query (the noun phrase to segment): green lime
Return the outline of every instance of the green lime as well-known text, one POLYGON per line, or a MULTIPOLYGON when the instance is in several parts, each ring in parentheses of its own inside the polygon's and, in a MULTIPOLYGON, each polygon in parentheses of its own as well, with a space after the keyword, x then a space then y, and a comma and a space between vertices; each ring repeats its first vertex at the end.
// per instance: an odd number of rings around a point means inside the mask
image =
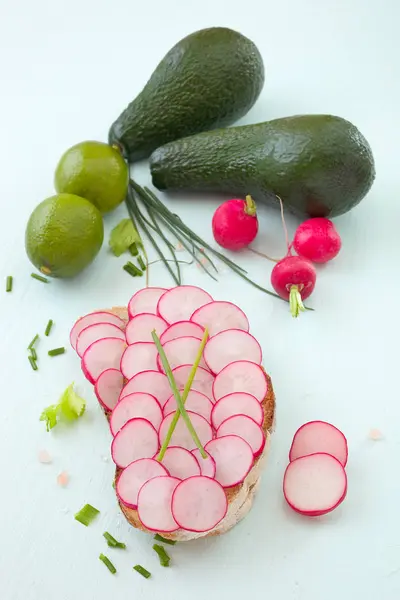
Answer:
POLYGON ((25 235, 25 245, 27 254, 31 262, 44 274, 54 277, 65 278, 75 276, 91 263, 98 253, 103 242, 104 232, 102 216, 96 207, 86 199, 72 194, 58 194, 43 201, 33 211, 28 222, 25 235))
POLYGON ((126 197, 129 178, 129 171, 126 163, 118 150, 104 143, 93 141, 86 141, 72 147, 64 153, 59 162, 55 174, 55 187, 57 192, 75 194, 90 201, 103 213, 111 211, 119 205, 126 197))

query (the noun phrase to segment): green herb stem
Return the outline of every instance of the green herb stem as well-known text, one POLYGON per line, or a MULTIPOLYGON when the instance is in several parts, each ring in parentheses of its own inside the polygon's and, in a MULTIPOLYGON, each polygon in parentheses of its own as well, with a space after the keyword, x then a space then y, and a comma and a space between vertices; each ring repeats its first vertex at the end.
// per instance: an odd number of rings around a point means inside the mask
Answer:
POLYGON ((49 336, 50 333, 53 325, 53 320, 50 319, 47 324, 45 331, 45 336, 49 336))
POLYGON ((157 534, 154 536, 154 540, 164 543, 168 545, 175 545, 177 541, 164 538, 161 535, 157 534))
POLYGON ((146 569, 140 565, 135 565, 133 568, 133 569, 145 578, 147 579, 151 577, 151 573, 146 569))
POLYGON ((49 280, 46 278, 39 275, 35 273, 31 273, 31 277, 35 279, 44 283, 49 283, 49 280))
POLYGON ((158 544, 154 544, 153 547, 154 551, 158 554, 160 565, 164 567, 169 567, 170 559, 171 561, 170 557, 164 547, 158 544))
POLYGON ((39 334, 36 334, 28 346, 28 348, 26 349, 30 350, 34 346, 36 342, 39 338, 39 334))
POLYGON ((13 277, 11 276, 7 276, 6 281, 6 292, 10 292, 12 291, 13 283, 13 277))
POLYGON ((48 355, 52 357, 59 355, 64 354, 66 350, 65 349, 64 347, 60 347, 48 351, 48 355))
POLYGON ((140 256, 139 255, 137 259, 138 261, 139 267, 144 271, 146 270, 146 266, 144 262, 142 257, 140 256))
POLYGON ((32 355, 28 356, 28 359, 30 363, 32 368, 34 371, 38 370, 38 368, 35 360, 32 355))
POLYGON ((115 567, 109 559, 105 555, 101 554, 100 553, 99 558, 107 567, 109 571, 113 574, 115 574, 117 571, 115 567))
POLYGON ((122 549, 126 549, 126 544, 118 541, 108 532, 104 532, 103 535, 106 540, 109 547, 119 548, 122 549))
POLYGON ((31 357, 32 357, 34 361, 37 361, 37 355, 36 351, 34 347, 33 346, 30 350, 31 357))
POLYGON ((81 510, 76 513, 74 518, 79 522, 87 527, 92 521, 96 518, 100 511, 89 504, 86 504, 81 510))
POLYGON ((130 261, 128 261, 124 266, 123 268, 128 272, 134 276, 142 276, 143 274, 141 270, 135 265, 130 261))

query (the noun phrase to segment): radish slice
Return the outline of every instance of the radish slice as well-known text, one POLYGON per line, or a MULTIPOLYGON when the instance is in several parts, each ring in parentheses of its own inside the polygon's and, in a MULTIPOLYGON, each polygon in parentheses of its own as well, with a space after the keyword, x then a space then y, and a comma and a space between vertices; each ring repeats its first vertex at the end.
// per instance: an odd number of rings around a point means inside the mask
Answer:
MULTIPOLYGON (((203 394, 194 390, 191 390, 188 395, 185 404, 185 409, 201 415, 209 422, 211 422, 211 412, 213 408, 212 402, 203 394)), ((166 416, 171 413, 175 413, 177 409, 176 401, 174 396, 172 395, 165 405, 163 410, 164 416, 166 416)), ((260 404, 257 401, 257 403, 260 408, 260 404)))
POLYGON ((332 425, 326 422, 320 421, 313 421, 305 424, 297 430, 294 436, 291 448, 289 454, 289 460, 292 461, 300 457, 316 453, 326 453, 335 457, 344 467, 347 463, 348 453, 347 441, 342 432, 332 425))
POLYGON ((194 476, 181 482, 175 489, 172 498, 172 513, 175 520, 180 527, 188 531, 199 532, 205 532, 212 529, 225 517, 228 507, 227 497, 221 485, 216 481, 207 477, 201 476, 194 476))
POLYGON ((105 311, 100 311, 91 313, 77 320, 72 329, 70 333, 70 343, 74 350, 76 350, 77 339, 81 331, 90 325, 101 323, 110 323, 115 325, 121 329, 121 330, 125 329, 125 322, 121 318, 117 316, 112 313, 105 311))
POLYGON ((211 440, 204 449, 214 458, 216 465, 216 471, 215 478, 222 486, 226 488, 234 486, 242 482, 246 477, 252 467, 254 460, 254 456, 250 445, 240 437, 235 435, 230 435, 211 440))
POLYGON ((202 340, 204 333, 204 328, 197 324, 190 321, 180 321, 171 325, 165 330, 160 339, 161 344, 164 345, 168 341, 181 337, 194 337, 200 340, 202 340))
POLYGON ((108 369, 99 376, 96 382, 94 390, 98 400, 105 409, 109 411, 113 410, 118 401, 123 385, 124 379, 122 373, 117 369, 108 369))
MULTIPOLYGON (((202 393, 213 401, 213 392, 214 376, 207 370, 199 366, 197 369, 194 379, 191 386, 191 389, 202 393)), ((193 365, 186 364, 172 370, 178 389, 183 389, 189 377, 193 365)))
POLYGON ((148 393, 156 398, 162 407, 163 407, 166 402, 169 398, 171 394, 171 389, 166 375, 154 370, 147 370, 139 373, 129 380, 121 392, 120 399, 134 392, 144 392, 148 393))
POLYGON ((308 516, 319 516, 331 512, 344 500, 347 492, 347 476, 342 464, 334 457, 325 453, 317 453, 299 458, 289 463, 284 475, 283 488, 285 499, 292 509, 301 514, 308 516))
POLYGON ((217 438, 232 435, 237 435, 246 441, 251 447, 254 455, 257 456, 262 452, 266 441, 264 433, 260 426, 251 418, 245 415, 234 415, 225 420, 219 427, 216 433, 217 438))
POLYGON ((244 331, 236 329, 230 329, 217 334, 208 341, 204 350, 204 359, 209 369, 216 374, 229 364, 235 361, 239 361, 243 360, 252 362, 260 365, 262 360, 262 353, 260 345, 252 335, 244 331))
POLYGON ((154 342, 137 342, 127 347, 121 358, 120 364, 120 368, 125 378, 130 379, 142 371, 155 370, 157 369, 157 362, 158 352, 154 342))
POLYGON ((83 356, 81 362, 83 371, 85 376, 91 383, 95 383, 96 381, 103 372, 111 368, 115 369, 119 369, 122 356, 126 347, 125 341, 117 338, 104 338, 94 342, 88 347, 83 356))
POLYGON ((161 476, 151 479, 142 486, 139 492, 137 506, 139 518, 144 527, 151 531, 162 532, 172 532, 180 528, 173 517, 171 509, 172 496, 175 489, 180 482, 178 478, 161 476))
POLYGON ((144 313, 157 314, 157 305, 160 298, 167 290, 166 288, 148 287, 149 288, 144 288, 135 293, 128 303, 128 313, 130 319, 139 314, 144 313))
POLYGON ((157 313, 170 324, 185 320, 189 320, 195 310, 213 300, 209 294, 200 288, 195 286, 181 286, 173 288, 164 293, 160 298, 157 307, 157 313))
POLYGON ((125 341, 125 333, 120 328, 113 324, 109 323, 97 323, 89 326, 82 330, 78 336, 76 344, 76 351, 81 358, 88 347, 94 342, 101 339, 110 338, 118 338, 125 341))
MULTIPOLYGON (((171 369, 187 364, 188 362, 192 364, 195 362, 201 342, 197 338, 191 337, 183 337, 171 340, 165 343, 163 347, 171 369)), ((158 367, 161 372, 164 372, 163 369, 160 357, 158 356, 157 361, 158 367)), ((204 368, 206 366, 203 356, 198 364, 204 368)))
POLYGON ((141 418, 134 418, 127 422, 116 435, 113 440, 111 446, 111 453, 113 460, 117 466, 123 468, 132 462, 141 458, 152 458, 156 453, 159 447, 157 432, 151 423, 145 419, 141 418))
POLYGON ((155 330, 159 338, 168 327, 167 323, 160 317, 156 315, 148 313, 143 313, 135 316, 130 320, 126 328, 126 340, 129 345, 139 342, 153 342, 152 335, 152 331, 155 330))
POLYGON ((119 401, 112 412, 110 419, 110 428, 114 437, 122 427, 130 420, 137 417, 143 418, 150 422, 157 431, 158 431, 163 418, 162 411, 159 403, 154 397, 146 393, 136 392, 124 397, 119 401))
POLYGON ((192 454, 196 457, 200 467, 201 474, 208 477, 213 478, 215 477, 216 469, 216 464, 214 458, 208 454, 208 458, 204 459, 201 455, 200 451, 197 447, 196 449, 192 450, 192 454))
POLYGON ((215 379, 213 387, 213 395, 216 402, 223 397, 231 393, 238 392, 243 392, 254 396, 261 403, 267 395, 268 387, 266 375, 262 368, 254 363, 246 361, 237 361, 228 365, 219 373, 215 379))
POLYGON ((196 475, 200 475, 200 467, 198 461, 192 453, 184 448, 176 446, 169 446, 166 451, 163 460, 162 458, 162 463, 172 477, 176 477, 182 480, 196 475))
POLYGON ((139 491, 144 484, 151 479, 162 476, 168 476, 169 474, 166 468, 159 462, 151 458, 143 458, 130 463, 122 472, 117 481, 116 486, 116 492, 121 502, 125 505, 136 510, 139 491))
POLYGON ((210 337, 225 330, 234 329, 242 330, 248 332, 249 330, 249 322, 244 312, 237 306, 231 302, 219 301, 213 301, 201 307, 194 312, 191 317, 191 321, 200 325, 204 328, 207 327, 210 337))
MULTIPOLYGON (((192 450, 196 448, 196 444, 193 440, 191 435, 183 419, 180 418, 171 437, 170 445, 175 446, 179 446, 188 450, 192 450)), ((187 411, 189 417, 203 447, 212 439, 212 431, 211 426, 204 417, 190 411, 187 411)), ((171 423, 174 418, 174 413, 171 413, 162 420, 159 431, 160 445, 163 443, 169 429, 171 423)))
POLYGON ((222 398, 214 405, 211 416, 211 420, 212 426, 216 429, 227 419, 237 414, 246 415, 254 420, 258 425, 262 425, 264 418, 264 412, 260 403, 255 397, 245 393, 237 392, 228 395, 222 398))

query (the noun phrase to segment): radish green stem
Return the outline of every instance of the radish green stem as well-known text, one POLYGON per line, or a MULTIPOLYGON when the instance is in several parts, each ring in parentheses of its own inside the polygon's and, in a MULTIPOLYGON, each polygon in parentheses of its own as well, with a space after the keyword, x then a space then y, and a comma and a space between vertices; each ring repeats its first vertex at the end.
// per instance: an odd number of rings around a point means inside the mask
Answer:
POLYGON ((36 334, 28 346, 27 350, 31 350, 31 349, 35 344, 38 339, 39 339, 39 335, 37 334, 36 334))
POLYGON ((11 276, 7 276, 6 281, 6 292, 10 292, 12 291, 13 281, 13 277, 11 276))
POLYGON ((111 562, 105 555, 101 554, 100 553, 99 558, 107 567, 109 571, 113 574, 115 574, 117 571, 115 567, 111 562))
POLYGON ((48 322, 48 323, 45 330, 45 336, 49 336, 51 330, 53 325, 53 321, 50 319, 48 322))
POLYGON ((163 538, 161 535, 157 534, 154 536, 154 540, 170 545, 175 545, 176 543, 176 541, 174 540, 163 538))
POLYGON ((256 205, 251 195, 247 195, 246 198, 246 206, 245 211, 247 215, 251 216, 255 216, 256 214, 256 205))
POLYGON ((153 547, 154 551, 158 554, 160 563, 160 565, 164 567, 168 567, 170 562, 170 557, 164 547, 158 544, 154 544, 153 547))
POLYGON ((132 568, 136 571, 143 576, 143 577, 147 579, 151 577, 151 573, 146 569, 140 565, 136 565, 132 568))
POLYGON ((48 350, 48 355, 52 357, 65 353, 65 348, 63 347, 59 347, 61 348, 56 348, 49 351, 48 350))
POLYGON ((44 283, 49 283, 49 280, 44 277, 41 276, 35 273, 32 273, 31 276, 33 278, 44 283))
POLYGON ((75 514, 75 519, 87 527, 96 517, 100 511, 91 505, 87 503, 79 512, 75 514))
POLYGON ((297 285, 292 285, 290 288, 290 294, 289 299, 290 311, 293 317, 298 317, 301 311, 305 311, 305 308, 303 304, 299 288, 297 285))

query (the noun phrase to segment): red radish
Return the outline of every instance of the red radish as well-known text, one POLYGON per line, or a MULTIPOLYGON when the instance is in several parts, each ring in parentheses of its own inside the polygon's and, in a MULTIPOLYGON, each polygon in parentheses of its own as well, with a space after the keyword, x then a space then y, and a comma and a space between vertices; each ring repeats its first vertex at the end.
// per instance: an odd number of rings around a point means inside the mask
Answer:
POLYGON ((300 224, 295 233, 293 244, 294 249, 298 255, 315 263, 325 263, 336 257, 341 248, 341 238, 332 221, 326 218, 321 217, 317 218, 311 218, 300 224))
POLYGON ((134 418, 127 422, 116 435, 113 440, 111 446, 111 453, 114 463, 119 467, 124 468, 132 462, 141 458, 151 458, 155 455, 159 448, 158 435, 155 429, 151 423, 145 419, 141 418, 134 418))
POLYGON ((233 199, 226 201, 217 208, 213 216, 212 223, 212 228, 215 241, 224 248, 229 250, 236 251, 246 247, 255 239, 258 231, 258 221, 255 202, 250 195, 246 195, 246 200, 238 199, 233 199))
POLYGON ((216 433, 217 438, 219 438, 231 435, 236 435, 242 438, 251 446, 254 456, 256 457, 262 453, 266 441, 264 433, 260 426, 251 418, 245 415, 238 414, 230 417, 224 421, 219 427, 216 433))
POLYGON ((128 310, 129 318, 133 318, 136 314, 146 313, 157 314, 157 306, 159 299, 167 290, 166 288, 148 287, 149 288, 144 288, 135 293, 128 303, 128 310))
MULTIPOLYGON (((199 339, 192 337, 180 337, 166 342, 163 347, 171 369, 181 366, 188 363, 194 364, 198 353, 201 342, 199 339)), ((164 372, 161 360, 157 353, 157 365, 160 372, 164 372)), ((203 357, 202 357, 199 364, 205 369, 206 365, 203 357)))
POLYGON ((267 395, 268 389, 268 382, 264 371, 259 365, 246 361, 236 361, 228 365, 219 373, 215 379, 213 387, 213 395, 216 402, 226 395, 236 392, 242 392, 250 394, 255 397, 261 403, 267 395))
POLYGON ((83 372, 85 376, 90 382, 94 384, 101 374, 109 368, 119 369, 122 355, 126 347, 125 341, 118 338, 104 338, 94 342, 88 347, 83 356, 81 363, 83 372))
POLYGON ((216 471, 215 478, 224 488, 232 487, 243 482, 253 465, 254 461, 253 451, 248 443, 240 437, 236 435, 228 435, 228 436, 217 438, 212 440, 206 445, 205 450, 214 458, 216 465, 216 471))
MULTIPOLYGON (((213 392, 212 392, 214 381, 214 376, 207 370, 201 367, 198 367, 193 381, 191 386, 191 390, 199 391, 213 401, 213 392)), ((175 381, 179 389, 183 389, 188 379, 193 365, 186 364, 173 369, 173 373, 175 381)))
POLYGON ((171 507, 173 492, 181 480, 173 477, 160 476, 152 479, 146 482, 141 488, 138 495, 137 509, 139 518, 144 527, 151 531, 160 532, 171 532, 176 531, 179 527, 173 517, 171 507))
POLYGON ((217 374, 230 363, 241 360, 249 361, 257 364, 261 364, 262 358, 262 353, 260 345, 254 337, 247 332, 236 329, 230 329, 217 334, 208 340, 204 349, 204 358, 208 367, 213 373, 217 374))
MULTIPOLYGON (((190 451, 196 448, 196 444, 193 440, 191 435, 185 423, 180 417, 170 441, 170 445, 185 448, 190 451)), ((203 417, 190 411, 186 411, 198 436, 203 447, 211 440, 213 436, 211 426, 203 417)), ((171 413, 165 417, 160 425, 159 432, 160 446, 163 443, 169 429, 171 423, 174 418, 174 413, 171 413)))
POLYGON ((202 340, 204 333, 204 328, 197 324, 193 322, 189 321, 179 321, 169 326, 167 330, 165 330, 160 339, 162 345, 171 340, 181 337, 194 337, 200 340, 202 340))
POLYGON ((162 463, 172 477, 176 477, 182 480, 196 475, 200 475, 200 466, 195 456, 191 452, 184 448, 176 446, 169 446, 166 451, 162 461, 162 463))
POLYGON ((116 484, 116 492, 121 502, 125 505, 136 510, 137 506, 138 493, 144 484, 151 479, 162 476, 170 476, 164 465, 152 458, 143 458, 130 463, 122 472, 119 477, 116 484))
POLYGON ((247 317, 241 309, 231 302, 217 301, 213 301, 201 307, 195 311, 191 317, 191 321, 200 325, 204 328, 207 327, 210 337, 216 334, 229 329, 238 329, 249 332, 249 323, 247 317))
POLYGON ((130 379, 139 373, 148 370, 157 370, 157 362, 158 352, 154 342, 137 342, 127 347, 121 358, 120 367, 121 371, 126 379, 130 379))
POLYGON ((216 430, 226 419, 239 414, 246 415, 254 420, 258 425, 262 425, 264 418, 264 411, 259 401, 253 396, 249 394, 240 392, 236 392, 225 396, 222 398, 214 405, 211 416, 211 421, 212 425, 216 430))
POLYGON ((289 460, 292 461, 298 458, 312 454, 319 453, 326 453, 332 455, 344 466, 346 466, 348 455, 347 441, 342 432, 332 425, 326 422, 320 421, 311 421, 301 426, 295 433, 289 454, 289 460))
POLYGON ((215 477, 216 469, 216 464, 214 459, 207 452, 207 458, 203 458, 198 447, 190 452, 194 455, 198 462, 200 467, 201 475, 213 478, 215 477))
POLYGON ((122 390, 120 396, 120 400, 127 395, 136 392, 144 392, 148 393, 156 398, 162 407, 171 395, 171 389, 166 375, 154 370, 147 370, 139 373, 129 380, 128 382, 122 390))
POLYGON ((113 324, 109 323, 97 323, 89 326, 82 330, 78 336, 76 344, 76 349, 77 353, 81 358, 88 347, 94 342, 101 339, 110 338, 118 338, 125 341, 125 333, 120 328, 113 324))
POLYGON ((308 260, 302 257, 289 255, 278 262, 274 267, 271 273, 271 284, 279 296, 284 299, 289 300, 292 317, 297 317, 300 311, 305 309, 302 301, 310 296, 314 289, 316 280, 316 272, 312 263, 308 260))
MULTIPOLYGON (((213 408, 213 403, 203 394, 194 390, 190 390, 185 403, 185 408, 202 416, 211 424, 211 412, 213 408)), ((172 395, 163 408, 164 417, 171 413, 175 413, 177 409, 176 401, 174 396, 172 395)))
POLYGON ((285 499, 292 509, 301 514, 308 516, 319 516, 330 512, 344 501, 347 491, 347 478, 345 470, 339 461, 331 455, 324 453, 317 453, 299 458, 289 464, 284 474, 283 489, 285 499))
POLYGON ((90 325, 100 323, 111 323, 117 326, 122 330, 125 328, 125 322, 120 318, 114 314, 106 311, 97 311, 89 314, 77 320, 72 329, 70 333, 70 343, 74 350, 76 350, 76 344, 79 333, 84 329, 90 325))
POLYGON ((195 286, 179 286, 166 291, 160 298, 157 307, 157 312, 167 323, 172 324, 184 320, 189 320, 194 311, 201 306, 212 301, 212 297, 206 292, 200 288, 195 286))
POLYGON ((216 481, 207 477, 201 476, 195 476, 182 481, 175 489, 172 498, 172 513, 175 520, 180 527, 188 531, 199 532, 205 532, 212 529, 225 517, 228 507, 227 497, 221 485, 216 481))
POLYGON ((126 333, 126 339, 128 344, 131 345, 137 342, 153 342, 152 335, 152 331, 155 330, 158 336, 161 336, 162 334, 168 327, 167 323, 160 317, 156 315, 148 313, 141 313, 132 318, 127 325, 125 335, 126 333))
POLYGON ((136 392, 126 396, 118 402, 111 414, 110 419, 110 428, 114 437, 122 427, 131 419, 139 417, 143 418, 150 422, 157 431, 158 431, 163 418, 162 410, 159 403, 154 397, 149 394, 140 392, 136 392))
POLYGON ((103 407, 104 408, 109 411, 113 410, 118 401, 123 385, 124 379, 122 373, 117 369, 108 369, 99 376, 96 382, 94 390, 98 400, 103 407))

